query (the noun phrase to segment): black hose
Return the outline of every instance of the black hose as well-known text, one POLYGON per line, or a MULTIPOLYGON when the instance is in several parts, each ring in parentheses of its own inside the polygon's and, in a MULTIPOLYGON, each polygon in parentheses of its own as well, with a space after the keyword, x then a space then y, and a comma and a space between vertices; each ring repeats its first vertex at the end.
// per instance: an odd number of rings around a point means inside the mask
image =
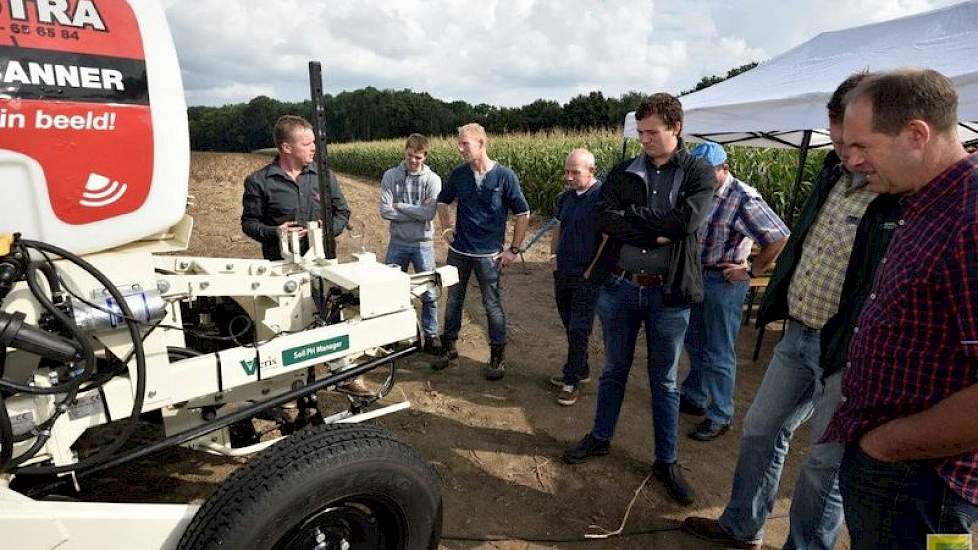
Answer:
MULTIPOLYGON (((143 343, 139 333, 139 325, 132 320, 134 316, 125 299, 112 282, 99 270, 87 261, 77 255, 57 246, 32 240, 20 240, 22 246, 57 255, 71 262, 85 271, 100 283, 113 298, 120 309, 125 320, 136 354, 136 376, 133 406, 129 417, 122 421, 122 432, 114 441, 91 456, 69 465, 59 466, 33 466, 18 468, 17 472, 20 476, 26 474, 41 475, 58 474, 96 466, 109 461, 133 434, 138 427, 139 417, 144 404, 146 387, 146 367, 143 343)), ((94 368, 94 362, 90 366, 86 364, 86 370, 94 368)), ((80 377, 79 383, 85 379, 80 377)))

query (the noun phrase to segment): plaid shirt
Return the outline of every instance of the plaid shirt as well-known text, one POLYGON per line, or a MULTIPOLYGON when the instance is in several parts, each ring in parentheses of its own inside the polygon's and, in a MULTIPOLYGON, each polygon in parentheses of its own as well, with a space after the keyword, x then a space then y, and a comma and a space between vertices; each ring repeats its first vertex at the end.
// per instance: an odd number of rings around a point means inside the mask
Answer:
POLYGON ((788 315, 813 329, 820 329, 837 312, 846 270, 858 226, 869 204, 878 195, 864 189, 849 193, 848 189, 851 184, 851 177, 847 172, 841 181, 833 187, 802 247, 802 254, 788 289, 788 315))
POLYGON ((747 259, 751 248, 751 241, 756 241, 762 248, 788 237, 789 231, 785 224, 770 208, 755 188, 729 175, 727 179, 714 193, 715 200, 708 222, 701 228, 703 248, 701 257, 703 266, 713 266, 724 263, 741 263, 747 259))
MULTIPOLYGON (((916 193, 902 199, 905 209, 859 319, 850 348, 844 382, 842 402, 822 439, 827 440, 857 441, 862 434, 890 420, 915 414, 978 382, 978 154, 957 163, 916 193)), ((952 489, 972 503, 978 504, 978 450, 932 462, 952 489)))

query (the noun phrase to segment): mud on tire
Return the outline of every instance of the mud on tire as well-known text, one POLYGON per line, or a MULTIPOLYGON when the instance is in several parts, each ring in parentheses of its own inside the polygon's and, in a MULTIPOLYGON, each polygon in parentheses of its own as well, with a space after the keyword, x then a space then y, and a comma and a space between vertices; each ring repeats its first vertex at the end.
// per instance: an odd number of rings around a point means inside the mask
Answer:
POLYGON ((410 447, 380 428, 367 425, 327 425, 307 428, 261 452, 227 478, 198 511, 179 542, 179 550, 232 549, 276 550, 326 548, 375 549, 436 549, 440 538, 442 505, 439 479, 429 465, 410 447))

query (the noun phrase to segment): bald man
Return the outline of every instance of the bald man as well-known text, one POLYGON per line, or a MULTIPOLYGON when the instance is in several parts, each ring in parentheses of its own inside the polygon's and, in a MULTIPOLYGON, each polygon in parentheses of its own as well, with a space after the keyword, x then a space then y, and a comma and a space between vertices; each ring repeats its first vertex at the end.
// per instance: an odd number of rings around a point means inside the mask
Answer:
POLYGON ((591 379, 587 353, 599 286, 585 278, 585 274, 595 254, 600 238, 596 225, 596 211, 601 185, 597 179, 594 155, 586 149, 575 149, 567 156, 563 175, 568 188, 559 196, 556 217, 561 223, 551 242, 551 257, 554 263, 554 293, 558 311, 567 335, 568 350, 562 373, 551 378, 551 383, 558 388, 557 403, 564 406, 570 406, 577 402, 580 383, 591 379))

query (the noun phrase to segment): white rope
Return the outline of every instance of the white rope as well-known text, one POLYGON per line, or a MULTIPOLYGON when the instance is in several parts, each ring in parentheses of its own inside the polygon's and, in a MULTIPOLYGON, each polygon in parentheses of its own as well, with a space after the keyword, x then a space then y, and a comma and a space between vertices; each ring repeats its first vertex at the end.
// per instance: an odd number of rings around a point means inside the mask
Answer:
POLYGON ((592 524, 587 528, 590 530, 597 530, 601 532, 585 532, 584 539, 607 539, 616 536, 621 535, 623 532, 632 508, 637 498, 653 475, 653 471, 650 471, 649 473, 635 491, 633 496, 627 507, 623 518, 618 528, 614 531, 609 531, 598 525, 592 524))

